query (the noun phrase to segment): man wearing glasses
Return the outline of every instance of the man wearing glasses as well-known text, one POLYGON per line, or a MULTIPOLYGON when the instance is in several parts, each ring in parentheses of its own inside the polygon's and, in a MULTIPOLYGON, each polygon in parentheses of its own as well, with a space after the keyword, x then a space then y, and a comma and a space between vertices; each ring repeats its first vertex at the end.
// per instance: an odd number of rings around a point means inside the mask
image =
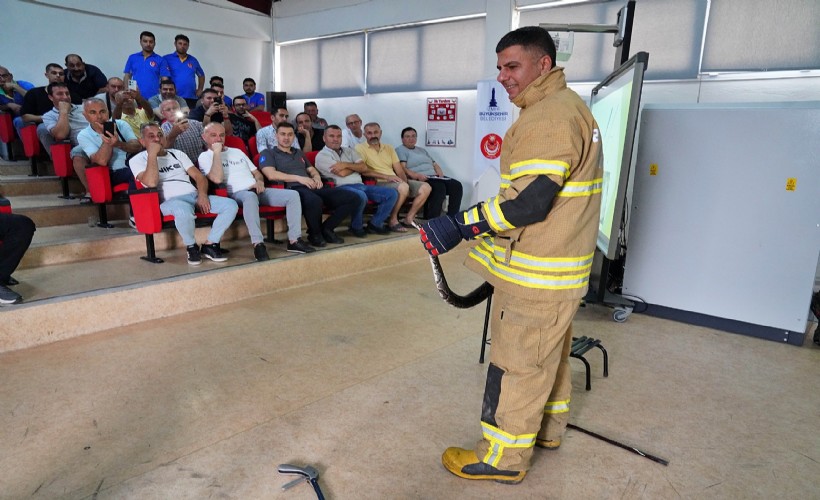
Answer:
POLYGON ((353 148, 358 144, 367 142, 362 129, 362 119, 356 114, 351 114, 345 118, 346 128, 343 132, 342 147, 353 148))

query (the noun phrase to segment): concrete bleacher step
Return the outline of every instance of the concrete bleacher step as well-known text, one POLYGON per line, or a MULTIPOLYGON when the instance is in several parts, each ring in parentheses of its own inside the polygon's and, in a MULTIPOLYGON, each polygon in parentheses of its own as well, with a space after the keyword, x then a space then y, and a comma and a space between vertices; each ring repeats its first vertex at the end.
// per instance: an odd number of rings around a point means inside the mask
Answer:
MULTIPOLYGON (((98 207, 93 204, 81 205, 78 199, 63 199, 54 194, 38 194, 22 196, 9 196, 8 198, 12 205, 14 212, 30 217, 38 227, 48 227, 89 223, 89 218, 98 219, 99 211, 98 207)), ((128 212, 128 204, 107 204, 107 214, 109 220, 127 220, 128 212)))
MULTIPOLYGON (((23 174, 5 175, 0 176, 0 182, 2 185, 2 190, 1 194, 6 197, 35 195, 42 194, 51 194, 56 197, 62 195, 62 184, 60 178, 53 176, 43 176, 33 177, 24 172, 23 174)), ((75 195, 84 192, 84 188, 77 178, 69 179, 69 194, 75 195)))
POLYGON ((290 254, 275 245, 269 245, 272 261, 254 262, 250 245, 232 242, 230 258, 226 263, 203 262, 200 266, 188 266, 183 251, 173 251, 164 256, 166 262, 158 265, 145 262, 131 255, 61 265, 43 266, 14 274, 22 283, 14 288, 26 298, 25 303, 0 308, 0 352, 22 349, 150 320, 213 307, 229 307, 234 302, 277 290, 325 281, 363 272, 376 270, 418 259, 426 259, 426 253, 420 249, 417 237, 412 235, 391 235, 356 244, 335 246, 307 255, 290 254), (50 288, 66 287, 72 281, 75 292, 64 291, 57 296, 37 299, 48 294, 50 288))

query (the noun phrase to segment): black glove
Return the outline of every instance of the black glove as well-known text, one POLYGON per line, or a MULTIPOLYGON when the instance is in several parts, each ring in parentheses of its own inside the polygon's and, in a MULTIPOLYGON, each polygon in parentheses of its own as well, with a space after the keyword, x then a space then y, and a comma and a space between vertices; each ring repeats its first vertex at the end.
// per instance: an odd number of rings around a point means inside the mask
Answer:
POLYGON ((479 204, 455 216, 444 215, 430 220, 420 225, 420 238, 428 252, 433 256, 437 256, 450 250, 459 244, 462 239, 466 240, 474 238, 482 234, 490 232, 490 225, 484 218, 479 204))

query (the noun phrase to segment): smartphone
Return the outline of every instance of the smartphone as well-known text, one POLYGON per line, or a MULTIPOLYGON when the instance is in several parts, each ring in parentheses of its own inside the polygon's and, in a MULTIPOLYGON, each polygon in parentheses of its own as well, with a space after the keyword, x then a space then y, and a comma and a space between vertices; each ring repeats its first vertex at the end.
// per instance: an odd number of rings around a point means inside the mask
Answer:
POLYGON ((187 118, 187 114, 184 112, 180 110, 176 112, 175 115, 178 120, 183 120, 187 118))
POLYGON ((103 127, 104 133, 108 133, 115 137, 116 137, 116 127, 115 122, 111 121, 107 121, 103 122, 103 127))
POLYGON ((138 87, 137 82, 136 80, 132 79, 130 79, 128 85, 129 90, 133 90, 136 91, 138 87))
POLYGON ((215 97, 214 99, 214 103, 218 105, 224 104, 223 103, 223 101, 221 97, 215 97))

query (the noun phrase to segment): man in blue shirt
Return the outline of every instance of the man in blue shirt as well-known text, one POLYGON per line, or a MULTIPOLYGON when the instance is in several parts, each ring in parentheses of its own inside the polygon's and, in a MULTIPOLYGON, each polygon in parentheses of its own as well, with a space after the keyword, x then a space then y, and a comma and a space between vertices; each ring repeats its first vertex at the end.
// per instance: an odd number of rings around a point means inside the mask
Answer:
POLYGON ((263 94, 256 92, 256 82, 251 78, 245 78, 243 81, 243 86, 249 111, 264 110, 265 108, 265 99, 263 94))
POLYGON ((137 81, 138 87, 143 96, 152 96, 159 93, 159 84, 162 77, 166 77, 170 78, 171 74, 165 59, 154 52, 155 40, 154 33, 145 31, 140 34, 140 42, 142 50, 129 56, 125 65, 123 78, 126 88, 129 88, 129 83, 132 78, 137 81))
POLYGON ((20 112, 26 92, 35 86, 29 82, 20 80, 15 81, 13 76, 7 68, 0 66, 0 111, 8 112, 16 117, 20 115, 20 112))
POLYGON ((189 108, 195 108, 197 100, 200 96, 204 88, 205 74, 198 60, 193 56, 187 53, 189 45, 189 38, 182 34, 175 36, 175 52, 165 55, 164 58, 167 63, 171 74, 171 78, 177 86, 177 94, 186 100, 189 108))
POLYGON ((83 114, 90 125, 78 133, 78 142, 84 152, 90 159, 92 164, 99 165, 107 165, 111 170, 110 180, 112 186, 122 183, 128 183, 131 190, 136 188, 133 175, 125 162, 127 153, 138 153, 142 148, 131 128, 127 123, 121 120, 116 120, 115 133, 105 132, 103 124, 110 118, 104 101, 96 98, 89 98, 83 102, 83 114))

